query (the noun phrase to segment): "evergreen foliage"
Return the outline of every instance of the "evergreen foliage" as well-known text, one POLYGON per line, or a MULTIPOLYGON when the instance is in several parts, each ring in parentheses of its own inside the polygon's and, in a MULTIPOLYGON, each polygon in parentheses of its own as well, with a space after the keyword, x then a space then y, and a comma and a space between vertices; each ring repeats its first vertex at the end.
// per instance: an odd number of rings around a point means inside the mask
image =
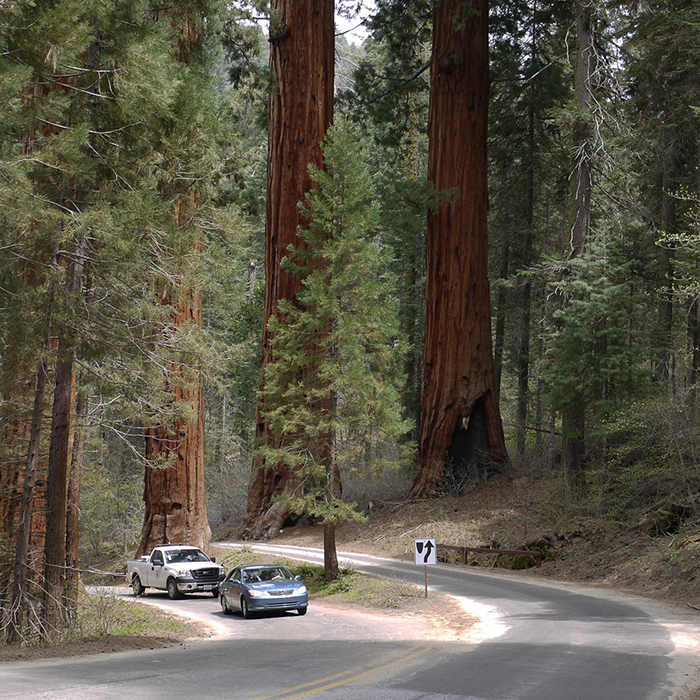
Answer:
POLYGON ((298 231, 306 246, 290 250, 283 267, 303 280, 297 300, 282 302, 271 328, 274 335, 273 361, 267 368, 263 394, 264 416, 279 443, 259 447, 267 465, 289 464, 301 479, 303 491, 288 501, 293 512, 333 523, 362 518, 353 503, 347 503, 329 489, 329 474, 337 469, 341 474, 356 470, 371 478, 400 463, 405 453, 395 444, 411 426, 400 417, 399 391, 401 380, 401 362, 406 349, 399 335, 395 281, 388 268, 391 253, 377 239, 379 216, 373 179, 359 147, 357 130, 341 119, 325 138, 323 171, 311 169, 318 188, 310 193, 302 210, 310 225, 298 231))
POLYGON ((639 353, 648 331, 638 320, 648 314, 648 298, 638 289, 634 271, 635 261, 626 247, 614 240, 593 240, 587 253, 569 262, 567 271, 561 278, 550 283, 550 295, 559 300, 561 307, 553 311, 546 353, 541 364, 540 373, 545 383, 545 390, 554 411, 560 410, 573 397, 589 406, 593 425, 602 426, 616 410, 647 392, 649 384, 648 367, 639 353))
MULTIPOLYGON (((79 391, 91 395, 81 526, 85 545, 97 557, 132 547, 140 518, 144 425, 175 426, 195 411, 172 391, 205 376, 206 458, 211 520, 218 525, 243 514, 254 439, 263 311, 267 99, 271 93, 266 36, 257 21, 271 16, 267 2, 226 4, 218 0, 173 0, 167 7, 185 24, 202 15, 207 20, 184 42, 161 4, 144 0, 4 0, 0 9, 0 509, 18 503, 37 368, 46 366, 53 380, 59 337, 74 360, 79 391), (173 310, 193 291, 203 294, 204 324, 173 324, 173 310), (192 215, 176 223, 173 210, 194 192, 192 215), (73 262, 84 264, 79 288, 69 284, 73 262)), ((596 31, 595 103, 588 113, 594 156, 589 249, 569 260, 571 177, 577 153, 572 129, 586 111, 574 103, 576 62, 574 2, 492 3, 490 22, 489 235, 496 352, 501 372, 501 407, 519 468, 560 468, 562 411, 572 398, 584 406, 588 494, 579 507, 621 520, 632 508, 654 509, 667 500, 697 505, 697 390, 700 379, 699 96, 696 59, 700 8, 698 0, 660 0, 637 5, 615 0, 590 3, 596 31)), ((266 465, 291 464, 303 478, 303 490, 290 503, 295 511, 329 523, 358 518, 361 509, 326 490, 330 473, 342 476, 348 501, 373 497, 398 463, 410 480, 416 427, 420 417, 423 363, 426 211, 450 199, 426 183, 428 94, 432 7, 421 0, 380 0, 366 23, 370 36, 360 48, 337 38, 337 126, 326 142, 326 170, 313 172, 317 188, 302 206, 309 225, 300 232, 305 244, 289 252, 284 269, 304 282, 296 300, 282 304, 274 324, 275 346, 263 399, 279 443, 263 448, 266 465)), ((0 542, 5 584, 13 549, 11 527, 0 542)), ((51 393, 49 385, 40 451, 45 470, 51 393)))

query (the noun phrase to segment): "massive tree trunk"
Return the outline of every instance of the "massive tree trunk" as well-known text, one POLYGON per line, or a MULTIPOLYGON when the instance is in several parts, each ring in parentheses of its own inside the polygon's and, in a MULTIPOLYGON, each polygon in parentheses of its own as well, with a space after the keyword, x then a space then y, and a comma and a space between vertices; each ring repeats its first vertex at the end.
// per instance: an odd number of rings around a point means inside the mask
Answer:
POLYGON ((461 2, 454 1, 437 4, 434 11, 429 122, 429 176, 437 190, 458 189, 456 198, 428 216, 425 362, 423 403, 419 443, 420 468, 408 497, 429 497, 441 488, 458 491, 468 483, 488 476, 507 460, 501 419, 491 336, 491 316, 487 261, 487 131, 489 91, 488 0, 474 0, 469 12, 461 2))
MULTIPOLYGON (((297 227, 304 223, 297 205, 313 185, 307 168, 310 163, 322 168, 323 158, 320 146, 333 115, 334 39, 334 3, 330 0, 275 0, 272 13, 280 19, 270 29, 270 66, 276 82, 270 101, 266 216, 265 305, 262 356, 262 377, 271 358, 271 338, 268 329, 268 320, 277 313, 278 299, 293 299, 299 288, 299 280, 279 268, 289 245, 299 246, 303 243, 297 236, 297 227)), ((300 486, 298 480, 287 466, 268 468, 260 461, 255 461, 249 489, 245 537, 267 537, 276 534, 290 514, 288 509, 274 502, 275 496, 294 493, 300 486)), ((273 440, 262 418, 262 407, 258 404, 257 438, 260 442, 273 440)))
MULTIPOLYGON (((185 543, 204 548, 210 543, 211 534, 207 514, 204 459, 204 426, 203 381, 199 368, 186 366, 175 361, 166 380, 173 404, 187 405, 191 410, 191 417, 179 418, 174 426, 159 425, 146 428, 146 464, 144 491, 145 513, 141 539, 136 557, 149 553, 155 545, 171 543, 185 543)), ((202 293, 182 285, 174 290, 175 297, 165 294, 162 301, 164 305, 172 307, 171 323, 175 334, 186 325, 193 329, 202 327, 202 293)), ((174 216, 175 224, 182 227, 190 225, 197 206, 197 196, 181 198, 174 216)), ((196 243, 195 247, 201 250, 201 243, 196 243)))
MULTIPOLYGON (((203 380, 198 366, 186 366, 175 359, 166 380, 174 404, 180 403, 188 407, 191 417, 178 418, 173 425, 157 425, 146 428, 144 494, 145 512, 141 538, 136 557, 149 553, 156 545, 168 543, 186 543, 205 549, 212 538, 207 515, 204 457, 204 425, 203 380)), ((200 8, 183 6, 179 8, 174 6, 158 8, 153 11, 154 21, 160 21, 161 13, 170 20, 177 39, 176 60, 186 64, 201 47, 203 18, 200 8)), ((170 321, 174 334, 186 327, 201 330, 203 313, 201 293, 198 289, 198 280, 187 279, 184 274, 179 276, 179 284, 170 292, 164 292, 161 301, 172 308, 170 321)), ((179 255, 202 255, 201 233, 194 222, 201 198, 194 188, 178 197, 173 215, 173 225, 184 231, 192 229, 195 234, 185 239, 186 250, 175 251, 179 255)))
POLYGON ((202 378, 196 369, 188 370, 179 365, 174 365, 173 372, 181 376, 186 371, 192 372, 185 387, 173 386, 171 390, 173 401, 185 403, 192 407, 194 418, 187 420, 180 420, 175 429, 164 426, 156 426, 146 429, 146 450, 147 462, 144 491, 145 514, 141 540, 136 557, 148 553, 158 544, 185 543, 204 548, 208 545, 211 537, 207 516, 204 465, 204 447, 203 443, 204 421, 202 378))

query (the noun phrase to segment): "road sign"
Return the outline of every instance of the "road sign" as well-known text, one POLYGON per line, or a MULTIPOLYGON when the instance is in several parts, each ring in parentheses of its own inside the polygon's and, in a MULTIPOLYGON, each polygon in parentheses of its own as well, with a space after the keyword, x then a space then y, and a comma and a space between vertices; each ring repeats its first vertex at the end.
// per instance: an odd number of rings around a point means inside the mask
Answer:
POLYGON ((415 565, 437 565, 437 551, 436 540, 433 538, 425 538, 423 539, 415 539, 414 543, 415 565))

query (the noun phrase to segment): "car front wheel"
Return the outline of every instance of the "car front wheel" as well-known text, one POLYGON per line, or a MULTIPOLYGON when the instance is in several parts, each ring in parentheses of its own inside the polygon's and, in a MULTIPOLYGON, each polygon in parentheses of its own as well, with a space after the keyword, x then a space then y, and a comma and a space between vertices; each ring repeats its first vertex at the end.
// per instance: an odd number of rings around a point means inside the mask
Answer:
POLYGON ((182 595, 178 588, 177 584, 174 578, 170 578, 167 583, 167 590, 169 599, 174 600, 178 599, 182 597, 182 595))
POLYGON ((305 615, 307 612, 307 607, 302 607, 297 610, 299 615, 305 615))
POLYGON ((241 596, 241 602, 240 602, 242 614, 245 619, 251 619, 252 615, 245 597, 241 596))
POLYGON ((219 599, 221 607, 223 614, 227 614, 231 611, 226 601, 226 599, 222 592, 219 597, 219 599))

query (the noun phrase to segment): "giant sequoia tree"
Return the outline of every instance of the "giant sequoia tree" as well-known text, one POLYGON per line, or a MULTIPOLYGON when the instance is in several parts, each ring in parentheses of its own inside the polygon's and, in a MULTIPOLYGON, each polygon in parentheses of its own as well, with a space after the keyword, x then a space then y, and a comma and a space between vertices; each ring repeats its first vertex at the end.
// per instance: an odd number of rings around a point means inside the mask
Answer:
MULTIPOLYGON (((144 483, 144 525, 137 555, 148 553, 157 543, 184 542, 204 548, 209 542, 211 534, 207 516, 204 464, 204 426, 203 381, 196 360, 178 358, 178 347, 173 347, 174 359, 165 372, 170 402, 185 409, 169 424, 163 423, 146 428, 146 469, 144 483)), ((180 118, 168 138, 178 139, 184 147, 183 165, 189 176, 179 177, 164 187, 163 198, 173 200, 173 253, 184 269, 188 258, 197 259, 201 254, 201 232, 197 224, 201 199, 194 183, 203 178, 201 155, 185 146, 189 139, 195 144, 199 135, 197 124, 203 113, 201 107, 208 102, 200 87, 209 84, 205 74, 210 65, 203 61, 205 16, 200 5, 184 0, 171 4, 160 19, 154 10, 154 18, 172 24, 175 61, 179 62, 185 88, 180 92, 177 107, 180 118)), ((195 266, 189 270, 177 270, 171 286, 162 292, 161 301, 172 313, 164 334, 170 337, 195 335, 202 326, 202 297, 195 266)))
MULTIPOLYGON (((321 143, 332 118, 334 62, 334 6, 332 0, 278 0, 272 3, 273 19, 270 30, 270 64, 275 82, 269 104, 267 200, 266 204, 265 311, 262 357, 263 377, 267 364, 272 361, 271 348, 272 338, 268 328, 269 319, 277 314, 279 299, 294 299, 299 289, 299 279, 279 267, 290 245, 300 246, 304 243, 297 235, 297 227, 306 225, 298 205, 313 185, 308 165, 323 166, 321 143)), ((288 464, 278 464, 271 468, 259 460, 254 464, 249 493, 246 536, 262 536, 277 532, 291 512, 285 502, 273 503, 274 497, 294 495, 299 489, 299 481, 288 464)), ((264 406, 258 405, 257 437, 259 441, 275 441, 264 420, 264 406)))
POLYGON ((456 197, 428 217, 425 358, 424 390, 419 445, 420 467, 409 497, 427 497, 442 487, 452 488, 487 475, 507 459, 498 400, 498 392, 492 348, 490 300, 487 270, 487 134, 489 87, 488 2, 476 0, 469 6, 455 0, 437 4, 434 11, 429 128, 429 178, 437 190, 457 189, 456 197))

